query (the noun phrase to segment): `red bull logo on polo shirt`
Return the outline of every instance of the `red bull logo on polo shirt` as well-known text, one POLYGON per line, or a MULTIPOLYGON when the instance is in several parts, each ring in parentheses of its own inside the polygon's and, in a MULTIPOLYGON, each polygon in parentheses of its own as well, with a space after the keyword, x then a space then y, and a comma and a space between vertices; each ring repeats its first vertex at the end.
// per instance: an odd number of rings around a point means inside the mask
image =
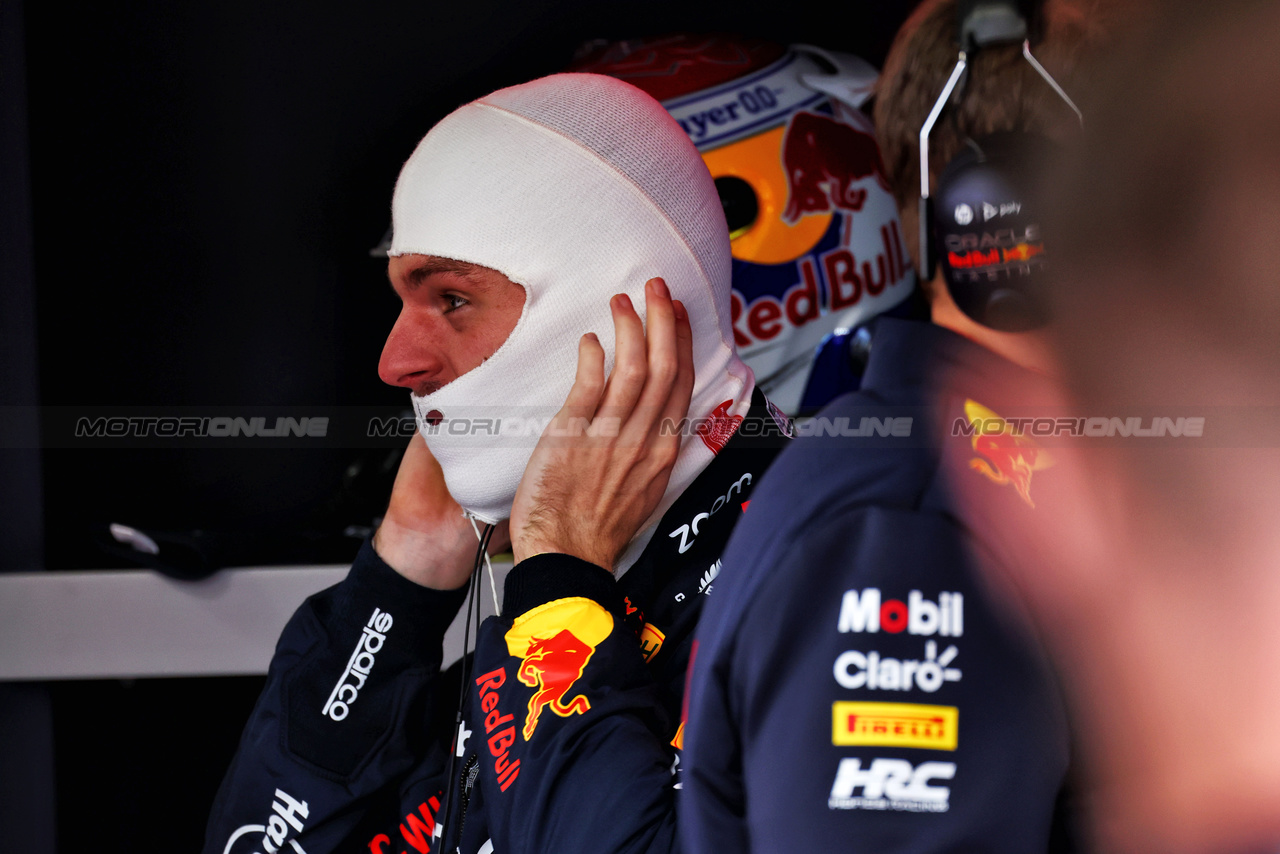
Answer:
POLYGON ((1028 505, 1034 508, 1035 504, 1030 495, 1030 484, 1034 471, 1045 469, 1053 465, 1053 460, 1044 449, 990 409, 970 399, 964 403, 965 418, 973 429, 972 447, 977 456, 970 460, 970 467, 998 485, 1012 484, 1017 492, 1028 505))

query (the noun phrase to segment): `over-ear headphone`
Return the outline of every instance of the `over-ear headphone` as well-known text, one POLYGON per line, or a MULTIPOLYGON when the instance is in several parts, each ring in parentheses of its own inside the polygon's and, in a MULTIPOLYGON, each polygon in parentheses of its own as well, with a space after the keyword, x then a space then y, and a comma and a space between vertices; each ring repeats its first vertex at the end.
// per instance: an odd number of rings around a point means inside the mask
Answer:
POLYGON ((941 263, 946 284, 959 309, 979 324, 1002 331, 1017 332, 1033 329, 1047 322, 1047 301, 1044 293, 1047 256, 1040 225, 1041 212, 1034 196, 1035 176, 1052 145, 1036 134, 1013 132, 967 140, 964 148, 943 169, 931 193, 929 177, 929 135, 949 99, 959 102, 971 56, 984 47, 1022 43, 1023 56, 1079 118, 1080 110, 1031 54, 1027 20, 1014 0, 959 0, 957 7, 960 50, 958 60, 920 131, 920 252, 923 279, 932 279, 936 263, 941 263))

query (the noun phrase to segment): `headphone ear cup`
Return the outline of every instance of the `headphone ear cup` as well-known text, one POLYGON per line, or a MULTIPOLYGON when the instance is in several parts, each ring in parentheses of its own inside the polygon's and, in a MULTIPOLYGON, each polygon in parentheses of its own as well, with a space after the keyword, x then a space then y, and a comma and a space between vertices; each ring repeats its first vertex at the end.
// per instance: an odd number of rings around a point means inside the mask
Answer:
POLYGON ((1032 134, 1004 133, 972 141, 948 164, 938 179, 932 218, 936 239, 934 248, 950 292, 959 309, 976 322, 1000 331, 1019 332, 1041 327, 1049 320, 1044 292, 1047 260, 1040 224, 1041 207, 1034 197, 1035 178, 1051 143, 1032 134))

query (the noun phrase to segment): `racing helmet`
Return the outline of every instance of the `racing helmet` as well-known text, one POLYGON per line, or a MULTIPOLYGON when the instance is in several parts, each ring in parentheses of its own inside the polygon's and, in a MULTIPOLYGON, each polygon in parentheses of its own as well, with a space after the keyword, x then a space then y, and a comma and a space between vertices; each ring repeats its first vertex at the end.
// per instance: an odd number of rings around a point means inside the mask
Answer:
POLYGON ((814 351, 831 332, 856 328, 889 309, 906 310, 916 282, 870 120, 860 109, 872 94, 878 71, 858 57, 805 45, 782 46, 768 41, 721 35, 676 34, 632 41, 590 42, 581 48, 570 69, 616 76, 648 92, 673 115, 698 148, 715 182, 730 230, 732 259, 732 315, 735 343, 763 392, 786 413, 797 413, 814 368, 814 351))

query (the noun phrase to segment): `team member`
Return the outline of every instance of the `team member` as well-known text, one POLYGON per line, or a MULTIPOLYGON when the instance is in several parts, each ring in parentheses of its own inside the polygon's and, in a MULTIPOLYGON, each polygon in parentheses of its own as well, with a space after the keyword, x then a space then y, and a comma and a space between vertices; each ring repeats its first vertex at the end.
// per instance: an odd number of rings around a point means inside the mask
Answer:
POLYGON ((1160 5, 1158 23, 1145 43, 1128 50, 1089 116, 1088 143, 1061 170, 1058 235, 1065 251, 1059 271, 1074 287, 1054 288, 1056 337, 1072 414, 1080 416, 1084 435, 1060 449, 1056 472, 1071 512, 1044 519, 1029 549, 1050 559, 1010 567, 1067 679, 1097 806, 1092 821, 1098 851, 1131 854, 1216 854, 1280 850, 1280 736, 1273 724, 1280 699, 1280 590, 1275 519, 1280 512, 1280 470, 1275 413, 1280 400, 1280 312, 1274 280, 1280 257, 1274 233, 1280 196, 1280 111, 1269 93, 1280 91, 1280 8, 1268 2, 1174 2, 1160 5))
POLYGON ((773 414, 735 353, 730 312, 728 232, 710 175, 687 136, 658 102, 626 83, 598 75, 569 73, 502 90, 453 112, 430 131, 406 164, 396 185, 389 275, 404 307, 383 351, 382 378, 411 389, 425 444, 415 438, 401 468, 386 519, 342 583, 307 600, 284 630, 261 697, 212 812, 206 852, 447 851, 476 852, 662 850, 673 845, 679 715, 693 626, 717 572, 720 549, 777 446, 786 420, 773 414), (501 617, 486 621, 460 686, 439 676, 441 636, 460 606, 477 551, 472 522, 492 546, 508 518, 516 566, 507 579, 501 617), (775 436, 756 448, 747 434, 775 436), (634 307, 646 305, 647 332, 634 307))
MULTIPOLYGON (((692 851, 1046 851, 1070 760, 1064 706, 1014 600, 994 595, 974 574, 976 560, 1007 573, 1006 535, 1037 514, 1053 513, 1051 457, 1007 421, 1047 398, 1041 376, 1046 350, 1036 326, 1043 318, 1035 289, 1053 246, 1042 237, 1033 201, 1018 188, 1027 140, 991 136, 1001 132, 1068 132, 1079 126, 1071 106, 1022 52, 1025 24, 1012 4, 978 4, 978 16, 962 16, 950 0, 921 5, 898 33, 879 84, 875 116, 886 168, 931 308, 933 324, 882 317, 873 323, 871 357, 859 393, 839 399, 778 459, 726 551, 724 578, 704 612, 689 693, 682 834, 692 851), (948 235, 931 253, 943 259, 934 276, 917 239, 920 199, 936 194, 933 227, 948 235), (921 130, 930 143, 926 192, 922 192, 919 163, 921 130), (987 171, 1002 154, 1014 167, 1011 185, 987 171), (953 500, 961 481, 974 481, 970 502, 953 500)), ((1047 3, 1035 55, 1070 90, 1076 64, 1090 54, 1101 11, 1076 2, 1047 3)))

